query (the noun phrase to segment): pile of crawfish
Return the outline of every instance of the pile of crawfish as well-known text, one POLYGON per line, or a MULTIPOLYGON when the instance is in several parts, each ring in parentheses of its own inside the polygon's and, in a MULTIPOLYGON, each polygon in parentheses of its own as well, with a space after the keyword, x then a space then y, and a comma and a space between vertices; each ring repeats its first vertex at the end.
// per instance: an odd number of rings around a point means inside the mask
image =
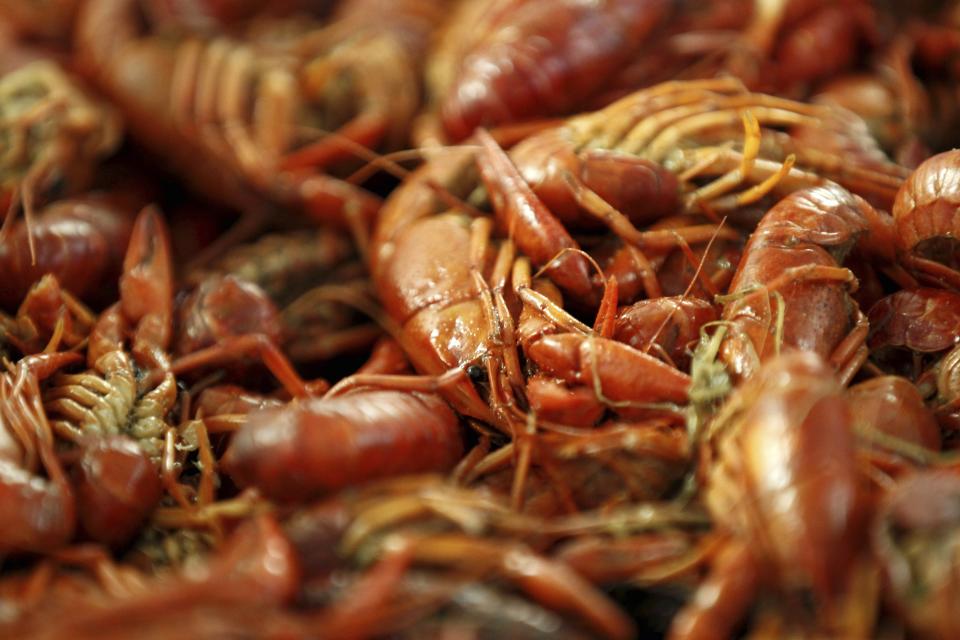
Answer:
POLYGON ((0 0, 0 638, 197 638, 960 638, 960 149, 960 32, 960 3, 801 0, 0 0))

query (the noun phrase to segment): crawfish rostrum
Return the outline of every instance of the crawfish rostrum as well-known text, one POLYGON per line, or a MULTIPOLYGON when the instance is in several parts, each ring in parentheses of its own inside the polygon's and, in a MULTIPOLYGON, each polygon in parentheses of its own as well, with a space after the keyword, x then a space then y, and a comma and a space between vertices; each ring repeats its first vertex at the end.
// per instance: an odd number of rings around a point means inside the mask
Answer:
POLYGON ((0 636, 23 638, 673 638, 955 638, 960 631, 960 149, 960 2, 866 0, 280 0, 0 0, 0 636))

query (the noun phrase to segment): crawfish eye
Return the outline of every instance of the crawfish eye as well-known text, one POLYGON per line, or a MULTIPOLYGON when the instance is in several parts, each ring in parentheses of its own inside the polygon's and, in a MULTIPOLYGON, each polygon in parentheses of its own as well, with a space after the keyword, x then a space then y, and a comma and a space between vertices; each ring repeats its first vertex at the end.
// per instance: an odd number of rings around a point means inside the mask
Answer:
POLYGON ((469 365, 467 369, 467 374, 470 379, 475 383, 485 381, 485 372, 484 368, 478 365, 469 365))

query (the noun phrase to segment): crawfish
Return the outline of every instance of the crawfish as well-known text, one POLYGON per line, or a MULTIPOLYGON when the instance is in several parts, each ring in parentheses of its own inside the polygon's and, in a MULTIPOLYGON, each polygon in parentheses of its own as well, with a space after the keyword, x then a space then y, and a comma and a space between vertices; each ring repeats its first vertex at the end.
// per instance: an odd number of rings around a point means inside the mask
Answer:
POLYGON ((817 84, 857 65, 868 51, 881 43, 877 12, 862 0, 837 3, 820 0, 774 1, 738 0, 721 3, 687 0, 674 4, 678 7, 657 35, 610 83, 607 91, 592 102, 599 107, 626 93, 667 80, 708 78, 729 75, 740 78, 752 90, 803 99, 817 84))
MULTIPOLYGON (((177 387, 166 350, 172 337, 172 267, 167 232, 159 213, 148 207, 137 218, 124 262, 124 273, 120 281, 121 300, 102 313, 91 333, 87 353, 88 371, 78 374, 59 374, 44 396, 45 407, 58 418, 51 423, 59 436, 83 450, 78 475, 82 488, 79 495, 92 501, 80 511, 87 520, 84 527, 91 535, 99 533, 105 542, 122 542, 131 536, 160 499, 159 481, 161 459, 168 470, 173 466, 175 431, 166 421, 177 399, 177 387), (106 487, 109 482, 124 489, 115 493, 106 487), (160 376, 159 384, 152 384, 153 377, 160 376), (130 351, 125 348, 129 339, 130 351)), ((169 472, 165 473, 168 489, 175 493, 169 472)))
POLYGON ((421 23, 417 17, 436 15, 429 8, 389 6, 400 14, 388 23, 402 31, 399 36, 380 26, 381 13, 364 13, 365 20, 376 19, 365 31, 353 33, 356 21, 348 15, 328 28, 299 34, 292 42, 235 41, 224 38, 202 40, 194 38, 166 39, 139 28, 134 0, 98 0, 85 4, 78 23, 78 48, 83 68, 121 108, 135 136, 171 164, 199 192, 247 212, 260 212, 271 202, 297 207, 322 221, 365 227, 379 206, 379 199, 345 182, 311 169, 342 153, 341 141, 373 144, 392 127, 380 92, 381 64, 401 66, 387 75, 394 79, 410 78, 406 35, 415 40, 429 32, 429 19, 421 23), (302 133, 316 127, 339 130, 334 142, 324 141, 311 145, 302 133), (330 77, 347 79, 346 91, 338 95, 330 77), (375 56, 378 64, 365 65, 365 56, 375 56), (417 37, 403 32, 402 28, 418 28, 417 37), (344 122, 341 112, 360 114, 344 122))
POLYGON ((959 98, 949 82, 943 83, 943 77, 956 76, 956 70, 944 69, 944 64, 960 47, 960 42, 955 35, 955 28, 917 21, 911 16, 905 29, 901 30, 878 55, 877 60, 868 71, 839 76, 819 89, 814 101, 834 104, 850 110, 864 118, 873 134, 885 149, 906 166, 915 167, 928 157, 931 149, 938 151, 948 149, 956 139, 958 120, 957 104, 959 98), (936 52, 932 56, 923 52, 932 46, 936 52))
POLYGON ((624 96, 643 88, 674 79, 700 79, 724 75, 726 61, 719 55, 730 46, 731 41, 737 42, 751 17, 755 2, 751 0, 733 0, 719 4, 708 0, 683 0, 673 3, 673 8, 662 25, 614 76, 605 83, 602 92, 592 97, 587 104, 590 108, 603 107, 624 96))
MULTIPOLYGON (((541 445, 562 450, 564 446, 544 441, 535 435, 535 426, 545 420, 563 425, 588 426, 600 421, 608 407, 618 413, 645 412, 648 404, 685 402, 689 377, 645 353, 611 339, 616 296, 615 285, 608 287, 602 330, 595 333, 548 299, 530 281, 529 262, 524 258, 514 260, 512 243, 505 241, 494 256, 490 256, 489 221, 481 218, 468 226, 453 214, 441 214, 409 228, 411 233, 392 247, 388 259, 397 271, 384 277, 387 284, 398 283, 400 296, 387 288, 384 301, 388 309, 412 311, 398 339, 421 372, 440 378, 405 379, 407 388, 436 389, 460 412, 487 422, 513 436, 518 463, 513 496, 516 504, 523 501, 525 479, 531 462, 561 477, 563 468, 572 473, 606 475, 620 489, 617 472, 631 466, 641 470, 660 456, 669 461, 671 446, 646 430, 625 428, 619 435, 639 446, 636 458, 629 453, 610 466, 613 471, 607 475, 602 455, 597 461, 578 459, 577 446, 570 444, 569 460, 554 456, 537 457, 541 445), (413 248, 434 234, 442 235, 441 253, 424 254, 413 248), (512 329, 515 320, 503 296, 513 293, 522 301, 518 331, 512 329), (541 373, 526 378, 519 364, 518 343, 529 360, 529 373, 541 373), (571 403, 557 405, 556 393, 572 395, 571 403), (430 326, 442 326, 442 332, 422 337, 430 326), (641 388, 631 383, 638 378, 650 382, 641 388), (537 414, 524 413, 527 401, 537 414), (512 280, 513 292, 504 288, 512 280), (422 278, 424 272, 440 275, 422 278), (489 272, 489 286, 483 274, 489 272)), ((358 376, 363 382, 401 385, 401 380, 358 376)), ((662 490, 669 481, 669 471, 650 483, 662 490)), ((604 432, 615 450, 618 433, 604 432)), ((585 502, 599 498, 590 495, 585 502)))
MULTIPOLYGON (((475 156, 466 150, 428 164, 389 199, 375 233, 372 256, 374 281, 386 310, 403 329, 400 341, 419 371, 433 375, 482 361, 486 353, 512 345, 509 305, 490 302, 507 295, 512 257, 517 248, 577 305, 596 306, 600 287, 569 228, 580 219, 603 220, 626 244, 642 250, 675 248, 681 241, 704 242, 718 233, 715 225, 699 225, 684 229, 641 231, 634 227, 685 206, 731 209, 761 197, 773 188, 787 191, 824 181, 822 176, 756 157, 765 135, 787 145, 776 131, 760 129, 759 120, 772 125, 813 121, 842 131, 846 116, 767 96, 745 93, 734 80, 664 84, 633 95, 601 112, 573 119, 560 127, 530 138, 513 150, 511 162, 487 135, 480 134, 479 172, 500 231, 513 239, 494 252, 489 241, 491 225, 474 210, 475 220, 445 210, 431 185, 443 185, 453 197, 467 198, 478 184, 471 172, 475 156), (747 119, 749 134, 742 153, 716 146, 721 138, 734 135, 744 109, 756 110, 758 121, 747 119), (704 186, 697 186, 692 179, 701 172, 720 177, 704 186), (728 194, 740 182, 757 185, 742 194, 728 194), (437 246, 437 251, 422 252, 422 246, 437 246)), ((837 179, 856 174, 890 197, 900 170, 890 166, 891 175, 842 170, 808 150, 809 166, 837 179)), ((489 422, 492 413, 466 384, 448 388, 446 396, 459 411, 489 422)), ((657 380, 673 380, 677 386, 661 400, 683 397, 688 383, 640 357, 657 380)), ((523 385, 514 356, 502 358, 511 382, 500 385, 488 374, 488 384, 517 388, 523 385)), ((608 348, 602 340, 586 340, 583 323, 564 320, 581 338, 559 338, 569 347, 587 343, 608 348)), ((591 346, 586 346, 574 371, 592 378, 591 346)), ((625 353, 622 345, 609 347, 610 367, 625 353)), ((511 403, 501 393, 494 405, 511 403)), ((528 288, 518 295, 533 300, 528 288)))
POLYGON ((923 398, 915 385, 905 378, 894 376, 879 376, 853 386, 848 390, 854 426, 859 436, 868 443, 867 451, 875 464, 891 467, 894 472, 904 468, 910 469, 915 465, 903 464, 902 460, 915 463, 927 463, 942 447, 942 436, 933 411, 924 404, 923 398))
POLYGON ((407 139, 410 126, 419 109, 421 100, 421 65, 434 33, 444 16, 445 0, 353 0, 337 6, 328 25, 305 35, 296 47, 296 53, 303 62, 301 77, 305 102, 314 106, 321 127, 336 133, 331 139, 308 143, 300 149, 291 152, 283 162, 286 167, 321 167, 356 154, 344 142, 371 148, 395 148, 407 139))
POLYGON ((271 344, 282 349, 295 363, 328 359, 339 353, 367 346, 379 335, 379 328, 370 324, 355 326, 355 315, 347 304, 365 305, 367 284, 362 268, 355 260, 352 245, 345 236, 328 230, 306 230, 266 236, 254 243, 238 246, 226 254, 209 269, 189 275, 188 281, 195 286, 179 307, 175 354, 186 357, 201 349, 214 348, 207 351, 211 360, 218 359, 217 345, 221 346, 220 352, 232 350, 239 336, 263 335, 263 349, 272 354, 271 344))
POLYGON ((784 593, 808 591, 818 612, 814 621, 818 629, 830 632, 839 599, 848 586, 850 569, 866 532, 866 492, 856 464, 856 446, 848 400, 826 362, 812 352, 791 351, 764 363, 758 373, 739 387, 712 421, 703 450, 701 471, 706 481, 703 498, 718 527, 731 535, 714 560, 713 569, 684 610, 675 618, 670 637, 686 639, 729 636, 736 628, 763 585, 776 588, 784 593))
MULTIPOLYGON (((896 78, 890 79, 881 70, 873 73, 856 73, 839 76, 821 87, 811 100, 844 108, 855 113, 863 119, 873 136, 884 150, 906 166, 916 166, 911 157, 915 152, 913 148, 916 143, 912 132, 915 127, 911 125, 912 111, 907 98, 903 96, 905 88, 899 87, 896 78)), ((910 86, 916 92, 920 91, 920 87, 910 86)))
POLYGON ((2 630, 23 637, 123 638, 135 634, 159 638, 182 632, 184 625, 199 635, 220 635, 217 630, 236 628, 236 623, 216 623, 226 609, 235 617, 238 611, 255 611, 258 615, 244 618, 246 633, 256 625, 269 626, 263 617, 291 602, 297 591, 300 575, 298 561, 293 548, 272 516, 261 516, 242 523, 214 556, 193 564, 190 569, 149 577, 127 567, 114 565, 110 559, 94 559, 94 567, 102 578, 96 582, 89 579, 77 586, 77 578, 63 587, 51 589, 52 593, 38 606, 26 611, 2 630), (50 615, 50 608, 66 607, 76 611, 77 615, 68 617, 50 615), (187 609, 194 611, 184 619, 174 613, 187 609), (173 621, 181 631, 170 629, 173 621))
POLYGON ((892 210, 895 222, 897 246, 900 262, 924 282, 960 290, 960 216, 957 211, 960 198, 960 149, 938 154, 926 160, 914 170, 898 191, 892 210))
POLYGON ((960 480, 954 467, 925 471, 903 477, 885 496, 874 525, 872 539, 874 550, 884 571, 886 600, 902 618, 911 632, 922 638, 949 638, 960 633, 956 611, 957 604, 960 600, 956 561, 960 541, 956 505, 960 492, 960 480))
MULTIPOLYGON (((378 611, 376 629, 400 640, 443 637, 467 628, 477 638, 492 638, 507 637, 519 640, 585 640, 590 636, 580 625, 520 595, 513 594, 506 588, 475 582, 464 583, 458 579, 435 575, 427 571, 409 570, 395 587, 389 603, 384 603, 378 611), (421 615, 412 621, 410 613, 411 603, 420 604, 416 612, 421 615)), ((328 586, 340 600, 354 595, 354 589, 372 576, 372 570, 346 573, 345 584, 335 583, 328 586)))
POLYGON ((85 306, 61 288, 56 278, 49 274, 39 280, 30 290, 18 310, 15 319, 0 315, 0 324, 3 334, 3 341, 12 345, 24 356, 41 352, 59 351, 61 346, 71 349, 81 345, 87 338, 95 317, 85 306))
POLYGON ((868 343, 873 361, 885 369, 908 376, 924 388, 928 385, 932 366, 936 364, 946 352, 958 343, 960 332, 960 294, 946 290, 926 288, 916 288, 897 292, 881 299, 870 308, 868 315, 870 330, 868 343))
POLYGON ((878 152, 861 121, 847 113, 745 91, 737 81, 728 79, 665 83, 630 95, 602 110, 569 120, 564 126, 533 136, 511 152, 522 174, 553 212, 565 222, 612 215, 586 193, 592 191, 635 224, 647 224, 682 208, 697 214, 705 207, 721 213, 758 201, 771 190, 779 195, 832 180, 865 197, 891 202, 906 172, 892 163, 855 162, 845 165, 853 149, 872 160, 878 152), (836 139, 828 147, 795 139, 793 131, 813 127, 836 139), (718 149, 716 145, 743 138, 742 147, 718 149), (781 165, 793 153, 797 164, 786 172, 781 165), (739 194, 729 193, 739 184, 758 186, 739 194), (791 134, 775 130, 779 127, 790 127, 791 134), (707 176, 718 176, 715 180, 701 185, 707 176), (737 132, 743 121, 745 134, 737 132), (775 174, 779 181, 769 184, 775 174))
MULTIPOLYGON (((515 352, 517 338, 511 335, 514 321, 504 299, 506 284, 512 280, 515 288, 530 292, 529 275, 522 276, 524 260, 514 263, 513 246, 509 241, 501 245, 496 256, 491 245, 489 220, 481 218, 471 223, 454 213, 425 217, 397 233, 395 240, 382 243, 374 269, 374 277, 386 309, 403 328, 399 340, 415 365, 423 374, 438 375, 452 369, 468 369, 486 380, 494 411, 478 396, 475 388, 463 376, 440 389, 458 411, 510 430, 508 417, 493 415, 503 407, 512 414, 511 389, 519 390, 524 384, 516 355, 506 355, 501 361, 484 353, 515 352), (424 253, 416 248, 435 243, 434 238, 444 238, 437 252, 424 253), (502 376, 500 366, 506 367, 509 383, 502 376), (491 323, 503 323, 503 334, 491 323), (519 267, 516 277, 510 272, 519 267)), ((678 401, 685 397, 686 377, 653 358, 602 336, 591 337, 589 328, 560 310, 561 323, 574 332, 558 338, 562 353, 555 365, 582 382, 595 381, 615 396, 629 390, 621 384, 619 393, 613 363, 624 357, 632 357, 642 374, 663 380, 661 400, 678 401), (572 359, 577 362, 572 372, 564 366, 572 359)), ((416 189, 404 189, 395 196, 398 208, 387 210, 404 215, 430 213, 423 203, 411 210, 405 206, 407 197, 416 199, 416 189)), ((491 181, 497 197, 509 192, 491 181)), ((654 401, 660 392, 653 392, 638 400, 654 401)), ((553 359, 548 345, 542 352, 545 361, 553 359)), ((393 221, 389 221, 377 231, 385 232, 393 221)), ((429 165, 422 176, 438 169, 429 165)))
POLYGON ((614 338, 629 345, 647 350, 656 346, 655 352, 668 362, 672 363, 682 370, 688 370, 693 346, 697 343, 703 325, 717 320, 717 311, 713 305, 701 299, 678 296, 643 300, 621 309, 618 313, 614 338))
POLYGON ((835 185, 796 191, 767 212, 749 241, 731 285, 722 316, 729 333, 720 346, 720 355, 736 379, 744 379, 754 374, 761 362, 787 347, 802 349, 829 358, 846 382, 852 377, 867 357, 865 342, 868 328, 865 318, 847 292, 855 282, 852 272, 840 266, 854 246, 878 258, 892 261, 895 254, 891 220, 858 197, 835 185))
POLYGON ((917 13, 901 18, 905 25, 897 25, 897 33, 881 53, 869 73, 843 77, 823 88, 818 99, 832 101, 863 115, 886 148, 907 166, 914 167, 934 152, 955 147, 960 119, 960 96, 955 89, 955 81, 960 71, 954 61, 960 49, 956 20, 946 9, 940 16, 918 17, 917 13))
POLYGON ((876 11, 868 1, 854 0, 842 2, 826 2, 822 0, 789 0, 773 2, 755 2, 750 21, 744 28, 727 61, 727 70, 744 79, 751 88, 781 95, 807 95, 811 87, 854 66, 863 53, 880 43, 876 11))
MULTIPOLYGON (((207 429, 212 432, 225 431, 233 431, 245 424, 249 415, 264 409, 280 409, 286 405, 284 394, 289 395, 288 390, 281 390, 267 396, 232 384, 221 384, 203 389, 195 401, 195 415, 202 420, 207 429)), ((391 339, 382 338, 374 347, 368 360, 356 373, 396 375, 409 373, 410 369, 405 356, 397 343, 391 339)), ((242 461, 237 466, 248 464, 243 461, 245 454, 238 453, 236 457, 242 461)), ((270 432, 271 427, 260 427, 265 432, 270 432)), ((252 472, 251 479, 258 474, 252 472)))
MULTIPOLYGON (((121 140, 121 127, 119 117, 111 107, 92 97, 53 60, 40 58, 5 71, 0 80, 0 137, 4 150, 0 157, 0 209, 10 212, 16 210, 11 206, 22 204, 28 226, 32 222, 34 209, 44 200, 74 194, 89 186, 98 161, 115 150, 121 140)), ((37 242, 28 231, 30 255, 35 260, 37 242)), ((7 233, 13 216, 9 214, 2 230, 7 233)))
POLYGON ((120 273, 123 258, 122 249, 130 238, 134 209, 141 205, 139 198, 127 193, 114 191, 109 193, 95 192, 61 200, 44 208, 30 227, 21 221, 11 226, 9 235, 0 242, 0 269, 6 275, 0 290, 0 306, 6 309, 15 309, 22 303, 30 288, 46 274, 52 274, 64 290, 83 300, 97 302, 103 297, 102 284, 114 280, 120 273), (35 253, 31 257, 31 238, 35 253))
MULTIPOLYGON (((655 500, 669 494, 689 460, 686 434, 668 419, 653 419, 632 421, 608 419, 598 427, 562 430, 558 428, 548 430, 532 439, 521 434, 515 442, 494 451, 469 468, 465 481, 489 491, 510 496, 513 505, 527 514, 548 517, 655 500), (530 457, 529 470, 523 459, 530 457)), ((532 407, 539 398, 536 391, 528 389, 532 407)), ((569 425, 569 415, 556 418, 558 424, 569 425)), ((549 414, 537 412, 537 420, 545 420, 549 414)))
MULTIPOLYGON (((662 264, 657 269, 657 278, 663 296, 685 296, 709 300, 719 292, 727 290, 742 256, 744 239, 730 239, 722 240, 718 238, 711 243, 690 248, 682 247, 675 249, 664 257, 662 264)), ((680 225, 689 227, 689 222, 680 225)))
MULTIPOLYGON (((889 163, 879 170, 869 166, 844 167, 832 150, 799 144, 788 135, 771 128, 780 125, 816 125, 860 146, 862 131, 848 116, 764 95, 745 93, 735 80, 666 83, 632 95, 596 113, 572 119, 562 126, 531 137, 513 149, 511 156, 535 195, 539 196, 550 211, 537 210, 537 216, 520 215, 522 210, 497 206, 499 226, 512 230, 518 246, 539 268, 549 263, 548 275, 569 294, 582 298, 590 288, 586 261, 571 250, 579 248, 567 230, 585 220, 600 220, 624 242, 644 252, 677 246, 679 237, 691 242, 706 242, 716 230, 707 225, 642 232, 636 228, 677 210, 725 212, 761 199, 768 193, 781 194, 834 179, 882 201, 891 200, 903 170, 889 163), (741 151, 723 146, 736 137, 742 118, 747 130, 741 151), (755 185, 740 193, 729 193, 740 183, 755 185), (790 151, 804 170, 791 166, 790 151), (717 178, 700 186, 706 176, 717 178)), ((737 234, 719 233, 724 240, 737 234)))
POLYGON ((938 418, 944 428, 955 433, 960 427, 960 346, 956 346, 944 356, 938 366, 936 380, 937 384, 938 418))
POLYGON ((65 545, 72 537, 76 523, 77 511, 74 493, 66 473, 54 450, 53 433, 41 400, 40 380, 48 378, 59 369, 75 362, 80 358, 77 353, 62 352, 27 356, 0 375, 0 499, 3 527, 0 533, 0 554, 26 551, 43 552, 65 545), (39 475, 41 467, 46 477, 39 475))
MULTIPOLYGON (((605 637, 631 636, 632 624, 605 596, 564 564, 538 551, 537 546, 521 542, 523 538, 533 540, 550 525, 550 521, 524 517, 511 511, 502 501, 480 490, 457 489, 433 475, 392 479, 347 493, 297 514, 287 525, 289 535, 301 553, 307 573, 329 573, 343 564, 356 565, 368 558, 379 558, 379 564, 394 554, 406 555, 411 566, 441 578, 459 578, 481 574, 513 586, 540 605, 605 637), (482 526, 483 537, 472 533, 474 525, 482 526)), ((597 517, 600 528, 609 522, 597 517)))
POLYGON ((427 72, 435 105, 437 122, 427 125, 432 135, 452 141, 464 140, 478 126, 488 127, 536 117, 567 114, 581 105, 586 97, 601 90, 604 85, 643 43, 669 13, 669 3, 662 0, 619 0, 602 4, 573 0, 558 2, 502 0, 475 0, 462 3, 448 24, 441 40, 431 56, 427 72))
POLYGON ((824 2, 659 2, 611 2, 600 6, 577 0, 546 6, 539 0, 482 0, 462 3, 431 57, 427 72, 435 112, 422 125, 419 140, 462 140, 478 126, 493 126, 558 115, 609 104, 615 98, 669 79, 690 79, 732 75, 743 79, 752 90, 803 97, 812 85, 856 65, 861 51, 879 42, 874 12, 864 0, 853 0, 840 6, 824 2))
POLYGON ((956 81, 960 74, 960 66, 955 62, 960 49, 960 40, 957 30, 960 25, 955 7, 942 11, 941 15, 928 22, 919 24, 907 34, 912 46, 910 61, 916 63, 919 83, 924 87, 926 100, 923 106, 930 105, 919 116, 917 126, 921 139, 934 151, 944 150, 957 144, 960 124, 960 96, 956 89, 956 81), (923 116, 929 114, 929 121, 923 122, 923 116))
MULTIPOLYGON (((396 475, 450 470, 462 457, 463 447, 458 418, 437 394, 363 388, 340 396, 333 390, 325 396, 286 402, 229 385, 205 389, 198 399, 198 415, 213 430, 236 431, 222 460, 225 472, 241 486, 253 486, 271 499, 282 502, 301 501, 346 487, 396 475)), ((388 342, 379 346, 361 371, 365 375, 398 377, 392 374, 408 370, 405 359, 395 344, 388 342)))

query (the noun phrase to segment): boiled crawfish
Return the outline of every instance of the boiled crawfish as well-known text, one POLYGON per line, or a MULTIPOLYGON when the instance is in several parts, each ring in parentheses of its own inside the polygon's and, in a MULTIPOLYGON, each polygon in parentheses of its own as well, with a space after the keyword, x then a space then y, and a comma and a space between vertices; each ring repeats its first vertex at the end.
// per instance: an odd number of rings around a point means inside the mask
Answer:
POLYGON ((379 65, 400 66, 385 76, 406 81, 403 92, 415 79, 407 67, 438 13, 423 3, 384 4, 384 10, 397 13, 383 27, 378 21, 385 16, 366 10, 354 15, 351 2, 341 19, 322 29, 304 30, 302 22, 295 29, 296 37, 253 37, 249 40, 164 38, 139 25, 135 0, 96 0, 85 5, 78 19, 78 49, 83 69, 120 107, 134 135, 182 174, 198 192, 262 217, 272 202, 300 208, 319 220, 364 228, 378 208, 379 199, 349 184, 314 170, 345 153, 340 145, 346 139, 351 156, 357 145, 372 144, 396 131, 378 88, 382 82, 379 65), (341 129, 335 138, 314 143, 317 129, 341 129), (343 79, 348 85, 344 96, 337 93, 342 84, 331 79, 343 79), (377 18, 358 32, 358 24, 377 18), (366 64, 370 55, 376 56, 376 64, 366 64))
MULTIPOLYGON (((22 203, 29 226, 36 207, 53 198, 73 194, 89 186, 99 160, 113 152, 119 144, 122 131, 119 118, 113 108, 94 98, 54 60, 28 56, 28 61, 0 75, 0 135, 4 150, 0 157, 0 208, 9 212, 22 203)), ((28 233, 30 254, 35 260, 36 240, 28 233)), ((9 214, 2 230, 6 233, 13 218, 9 214)))

